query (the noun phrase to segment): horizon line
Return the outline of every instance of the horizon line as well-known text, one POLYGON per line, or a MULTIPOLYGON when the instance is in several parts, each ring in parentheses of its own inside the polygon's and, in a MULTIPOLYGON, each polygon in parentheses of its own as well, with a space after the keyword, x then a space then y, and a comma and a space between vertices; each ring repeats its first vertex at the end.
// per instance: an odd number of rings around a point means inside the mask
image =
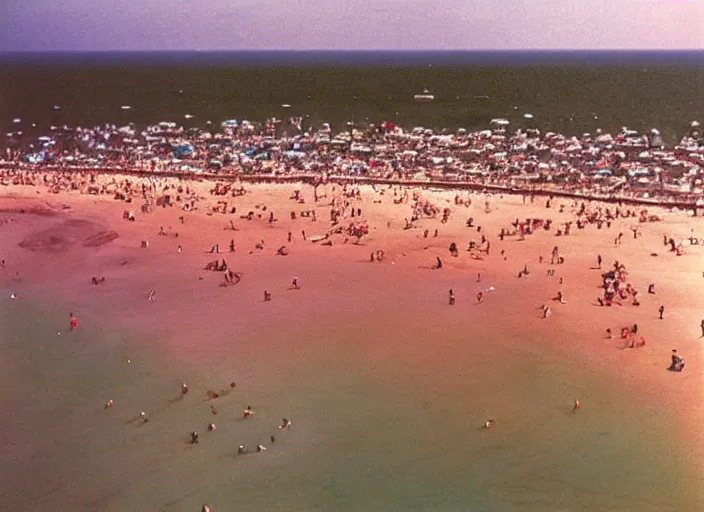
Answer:
POLYGON ((37 53, 55 54, 60 53, 165 53, 173 52, 204 53, 226 52, 231 53, 250 53, 261 52, 284 53, 339 53, 343 52, 370 53, 448 53, 452 52, 473 53, 543 53, 547 52, 554 53, 571 53, 578 52, 601 53, 639 53, 704 52, 704 48, 652 49, 590 49, 586 48, 562 49, 536 48, 522 49, 518 48, 514 49, 278 49, 274 48, 258 49, 204 49, 178 48, 176 49, 168 49, 122 50, 116 49, 96 50, 60 49, 38 50, 27 49, 21 50, 0 50, 0 54, 37 53))

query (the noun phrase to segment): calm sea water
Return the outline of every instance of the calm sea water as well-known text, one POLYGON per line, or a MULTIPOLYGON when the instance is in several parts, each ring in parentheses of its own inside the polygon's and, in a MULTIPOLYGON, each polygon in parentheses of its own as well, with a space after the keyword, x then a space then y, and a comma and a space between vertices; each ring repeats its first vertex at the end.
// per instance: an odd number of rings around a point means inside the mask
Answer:
POLYGON ((81 125, 147 123, 170 120, 201 128, 230 118, 262 121, 270 117, 304 116, 308 128, 327 122, 342 130, 349 121, 358 125, 389 120, 402 124, 441 128, 484 128, 493 117, 507 117, 517 125, 525 125, 524 113, 534 114, 532 124, 547 130, 576 134, 601 128, 613 131, 625 126, 646 131, 656 126, 670 142, 682 136, 692 120, 704 118, 704 51, 683 52, 268 52, 12 53, 0 55, 0 129, 5 132, 22 130, 33 138, 53 124, 81 125), (427 87, 437 98, 432 104, 416 104, 412 96, 427 87))

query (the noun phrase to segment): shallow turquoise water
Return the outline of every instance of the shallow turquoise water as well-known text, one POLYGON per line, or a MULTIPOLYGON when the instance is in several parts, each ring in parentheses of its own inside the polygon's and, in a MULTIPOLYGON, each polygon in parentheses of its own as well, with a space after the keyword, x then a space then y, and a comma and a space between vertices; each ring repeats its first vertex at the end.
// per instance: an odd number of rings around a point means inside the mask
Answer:
POLYGON ((217 510, 259 511, 366 510, 518 511, 573 510, 637 511, 700 510, 703 504, 698 479, 681 456, 686 448, 676 434, 676 418, 615 388, 615 380, 590 368, 570 366, 553 353, 529 348, 541 342, 494 330, 458 327, 440 331, 421 317, 379 314, 354 327, 332 324, 300 327, 277 335, 281 347, 309 344, 299 361, 273 368, 265 344, 242 361, 235 353, 216 359, 198 375, 177 364, 157 365, 152 346, 140 353, 135 347, 147 341, 116 330, 85 330, 57 339, 55 326, 64 322, 63 308, 0 299, 2 373, 0 407, 6 416, 4 461, 0 466, 0 494, 7 504, 22 504, 30 510, 196 510, 205 502, 217 510), (194 450, 179 441, 187 432, 209 421, 208 405, 197 400, 172 405, 165 399, 186 373, 195 394, 213 376, 247 367, 253 369, 235 393, 218 401, 218 432, 202 434, 202 443, 194 450), (265 454, 234 455, 237 444, 268 443, 271 433, 278 439, 265 454), (129 406, 106 413, 99 407, 114 389, 120 389, 116 402, 129 406), (153 414, 150 423, 140 428, 123 420, 143 409, 153 414), (257 413, 252 421, 239 421, 242 406, 251 401, 257 413), (278 432, 275 426, 284 415, 295 423, 290 431, 278 432), (499 356, 503 364, 491 368, 478 362, 499 356), (498 420, 493 430, 480 428, 488 416, 498 420), (584 404, 578 415, 570 412, 575 396, 584 404), (123 357, 129 352, 135 360, 126 370, 123 357), (7 361, 24 361, 10 368, 7 361), (484 342, 469 344, 476 336, 484 342))

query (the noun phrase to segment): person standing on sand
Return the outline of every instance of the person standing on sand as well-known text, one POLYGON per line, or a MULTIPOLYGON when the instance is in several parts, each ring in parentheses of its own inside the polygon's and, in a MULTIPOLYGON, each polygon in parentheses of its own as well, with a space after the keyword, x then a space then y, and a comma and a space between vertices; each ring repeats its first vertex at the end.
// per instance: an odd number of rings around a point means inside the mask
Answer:
POLYGON ((659 314, 659 319, 661 319, 662 321, 664 312, 665 309, 663 305, 661 305, 658 310, 659 314))
POLYGON ((155 301, 155 290, 153 289, 149 291, 148 297, 148 301, 153 302, 155 301))
POLYGON ((599 254, 597 257, 597 265, 599 269, 601 269, 602 261, 602 256, 599 254))
POLYGON ((704 337, 704 319, 702 319, 700 323, 700 326, 702 333, 701 337, 704 337))
POLYGON ((298 278, 296 277, 294 277, 292 281, 292 285, 293 289, 297 290, 301 287, 299 287, 298 278))
POLYGON ((452 289, 450 289, 449 292, 449 304, 451 305, 455 305, 455 297, 454 293, 452 289))
POLYGON ((69 330, 71 331, 77 328, 78 323, 76 318, 72 312, 70 314, 70 326, 69 330))

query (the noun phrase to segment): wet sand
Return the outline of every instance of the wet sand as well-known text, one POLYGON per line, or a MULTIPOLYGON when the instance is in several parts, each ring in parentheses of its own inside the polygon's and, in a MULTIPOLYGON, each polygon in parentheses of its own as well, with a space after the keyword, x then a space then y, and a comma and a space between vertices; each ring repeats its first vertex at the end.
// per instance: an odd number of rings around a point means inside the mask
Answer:
POLYGON ((25 187, 6 187, 0 200, 2 279, 1 409, 14 419, 6 424, 0 496, 7 505, 39 510, 198 510, 206 502, 216 510, 663 510, 701 509, 701 366, 698 297, 704 290, 699 246, 688 247, 680 258, 662 245, 663 232, 679 238, 701 230, 700 220, 665 212, 663 222, 639 224, 636 219, 620 219, 609 229, 590 226, 563 238, 542 230, 523 241, 511 237, 500 243, 496 233, 516 218, 535 217, 571 220, 574 214, 544 208, 544 199, 524 205, 519 197, 491 197, 492 213, 484 213, 484 198, 475 194, 471 208, 452 204, 452 194, 423 192, 433 203, 453 209, 449 223, 422 219, 413 230, 402 229, 411 209, 362 187, 361 209, 372 230, 358 245, 335 237, 330 247, 301 240, 302 228, 311 236, 325 234, 330 225, 324 199, 317 208, 317 221, 289 219, 289 212, 312 208, 312 187, 302 187, 305 206, 288 199, 294 186, 249 186, 247 195, 231 200, 238 215, 206 214, 205 205, 220 199, 207 197, 195 212, 159 208, 149 214, 109 198, 66 192, 55 195, 25 187), (601 281, 595 255, 604 257, 603 269, 617 259, 626 265, 642 306, 595 307, 601 281), (491 255, 470 259, 466 243, 482 236, 464 225, 470 215, 491 240, 491 255), (243 276, 239 284, 221 288, 222 273, 201 270, 218 255, 243 276), (619 328, 636 323, 648 342, 644 348, 624 350, 619 328), (688 363, 683 374, 666 372, 671 348, 677 348, 688 363), (567 261, 547 277, 550 250, 558 244, 567 261), (206 391, 226 389, 233 380, 238 386, 221 399, 205 400, 206 391), (490 286, 497 288, 476 306, 475 292, 490 286), (236 455, 240 443, 252 451, 261 442, 268 451, 236 455), (79 319, 78 330, 67 333, 69 311, 79 319), (369 262, 373 250, 385 250, 384 262, 369 262), (263 215, 249 222, 238 217, 250 209, 263 215), (549 303, 554 315, 543 320, 539 307, 549 303), (122 220, 124 209, 136 210, 136 222, 122 220), (457 259, 447 253, 452 240, 461 248, 457 259), (277 428, 284 416, 294 423, 284 433, 277 428), (188 434, 197 429, 200 444, 188 445, 188 434), (633 240, 629 227, 639 225, 643 237, 633 240), (453 288, 458 303, 447 305, 448 288, 453 288), (515 275, 527 263, 531 275, 519 279, 515 275), (444 269, 431 270, 436 256, 443 258, 444 269), (269 209, 279 218, 272 228, 267 223, 269 209), (289 256, 275 255, 281 244, 290 248, 289 256), (183 382, 189 383, 189 394, 178 400, 183 382), (561 288, 567 304, 551 300, 561 288), (157 236, 160 226, 180 236, 157 236), (497 421, 491 430, 481 428, 488 417, 497 421), (237 252, 227 253, 229 239, 235 238, 237 252), (293 276, 300 278, 300 290, 290 290, 293 276), (612 244, 619 231, 624 232, 622 246, 612 244), (101 285, 91 285, 91 276, 107 278, 101 285), (656 282, 656 295, 646 294, 649 282, 656 282), (657 318, 660 303, 666 306, 664 321, 657 318), (575 398, 583 404, 580 412, 571 411, 575 398), (242 421, 247 404, 256 414, 242 421), (206 253, 217 242, 221 255, 206 253), (146 300, 150 289, 156 290, 155 302, 146 300), (147 411, 147 424, 134 420, 147 411), (231 218, 238 231, 225 230, 231 218), (607 326, 615 339, 604 339, 607 326), (265 288, 273 297, 263 302, 265 288))

